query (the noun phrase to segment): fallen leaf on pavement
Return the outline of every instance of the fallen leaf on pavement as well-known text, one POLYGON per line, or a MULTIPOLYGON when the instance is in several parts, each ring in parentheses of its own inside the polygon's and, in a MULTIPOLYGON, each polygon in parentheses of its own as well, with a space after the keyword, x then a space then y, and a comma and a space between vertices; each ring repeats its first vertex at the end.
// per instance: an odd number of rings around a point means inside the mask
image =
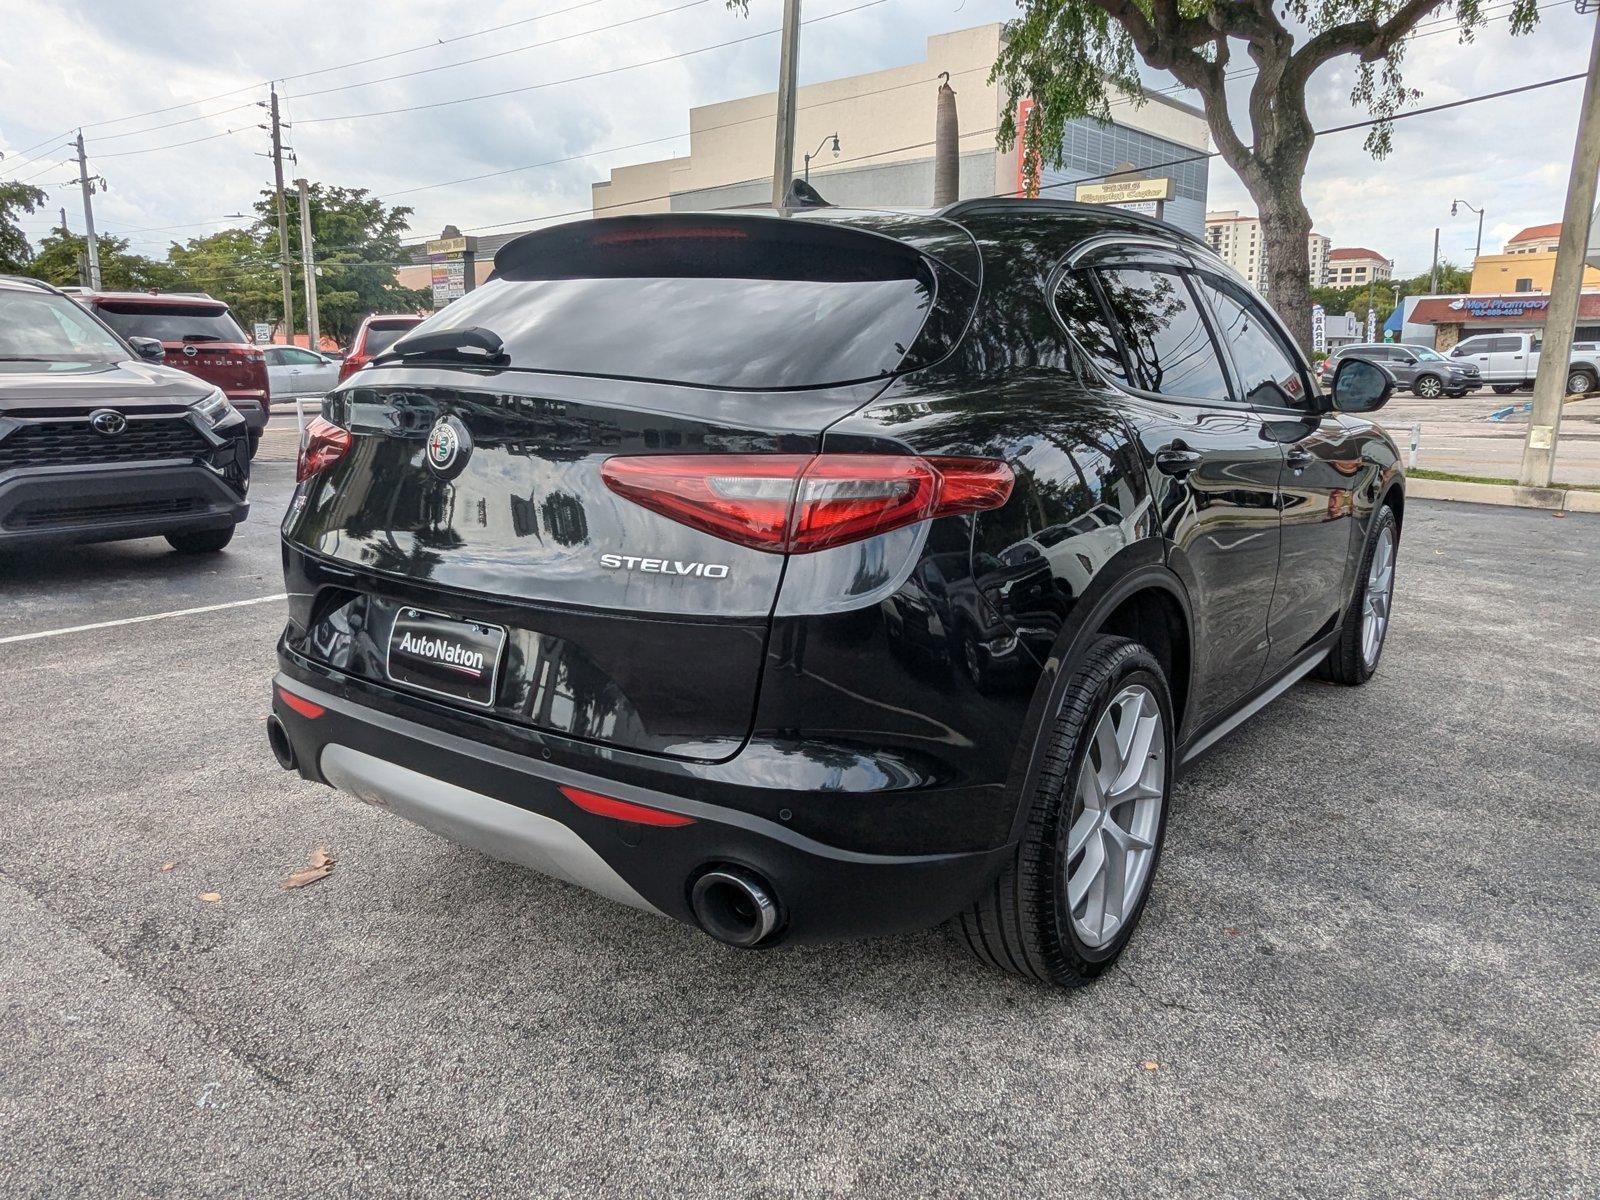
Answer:
POLYGON ((1159 1069, 1159 1063, 1154 1061, 1146 1060, 1141 1064, 1143 1069, 1147 1071, 1155 1071, 1159 1069))
POLYGON ((327 876, 332 870, 336 861, 329 853, 325 847, 318 847, 312 854, 307 866, 295 872, 282 882, 280 886, 282 890, 290 890, 311 884, 327 876))
POLYGON ((160 872, 164 873, 172 871, 176 867, 176 862, 166 862, 159 868, 160 872))
POLYGON ((1240 931, 1237 927, 1225 927, 1221 930, 1225 936, 1231 937, 1238 936, 1240 931))
POLYGON ((200 899, 205 902, 212 903, 220 902, 222 898, 221 894, 216 892, 208 892, 200 895, 200 899))

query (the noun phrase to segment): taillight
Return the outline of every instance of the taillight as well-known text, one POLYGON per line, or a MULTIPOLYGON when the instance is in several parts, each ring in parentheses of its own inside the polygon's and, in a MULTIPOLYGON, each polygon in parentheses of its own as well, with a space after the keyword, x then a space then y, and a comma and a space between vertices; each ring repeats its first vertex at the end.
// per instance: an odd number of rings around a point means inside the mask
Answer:
POLYGON ((1015 481, 1011 469, 1003 461, 972 458, 837 454, 814 455, 712 455, 615 457, 604 462, 601 473, 607 488, 645 508, 728 541, 770 553, 808 553, 866 538, 927 519, 999 507, 1009 498, 1015 481))
POLYGON ((303 443, 299 452, 296 475, 297 482, 302 482, 328 468, 341 459, 350 450, 351 436, 348 431, 319 416, 313 419, 307 427, 303 443))
POLYGON ((369 361, 368 356, 361 354, 350 354, 341 362, 338 378, 341 383, 357 370, 369 361))

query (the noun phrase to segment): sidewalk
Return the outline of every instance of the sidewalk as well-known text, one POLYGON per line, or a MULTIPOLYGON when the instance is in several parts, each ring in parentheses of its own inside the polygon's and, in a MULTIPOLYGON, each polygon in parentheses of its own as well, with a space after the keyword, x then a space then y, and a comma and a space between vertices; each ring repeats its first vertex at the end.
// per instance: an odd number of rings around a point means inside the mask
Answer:
MULTIPOLYGON (((1502 396, 1486 391, 1455 399, 1424 400, 1408 395, 1397 395, 1377 416, 1406 455, 1414 423, 1422 425, 1416 465, 1419 469, 1514 480, 1518 477, 1529 414, 1520 411, 1502 421, 1489 421, 1489 414, 1512 404, 1520 406, 1531 402, 1531 391, 1502 396)), ((1557 483, 1600 485, 1600 397, 1594 396, 1567 404, 1563 411, 1556 474, 1557 483)))

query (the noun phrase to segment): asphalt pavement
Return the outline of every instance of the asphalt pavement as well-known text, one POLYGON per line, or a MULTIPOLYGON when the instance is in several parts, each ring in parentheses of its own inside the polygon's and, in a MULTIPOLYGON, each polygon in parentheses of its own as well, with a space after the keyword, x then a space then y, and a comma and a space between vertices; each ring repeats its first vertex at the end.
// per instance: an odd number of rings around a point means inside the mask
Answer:
POLYGON ((891 940, 754 954, 477 855, 276 768, 262 736, 281 609, 275 530, 293 468, 260 464, 249 525, 224 555, 186 560, 149 541, 0 560, 0 1192, 7 1196, 618 1195, 1593 1197, 1600 1186, 1597 801, 1600 797, 1600 517, 1413 502, 1406 516, 1392 636, 1378 677, 1361 691, 1302 683, 1197 765, 1178 785, 1166 854, 1143 927, 1121 964, 1088 990, 1059 993, 984 970, 943 929, 891 940), (338 859, 331 876, 294 891, 279 887, 321 845, 338 859), (102 624, 194 607, 210 610, 127 624, 102 624))

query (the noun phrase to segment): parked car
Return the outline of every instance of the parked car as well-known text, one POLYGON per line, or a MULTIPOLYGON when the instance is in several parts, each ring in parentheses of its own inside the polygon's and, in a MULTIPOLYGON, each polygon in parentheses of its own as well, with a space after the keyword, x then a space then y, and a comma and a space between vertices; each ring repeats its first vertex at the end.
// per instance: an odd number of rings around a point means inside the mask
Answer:
POLYGON ((1339 361, 1352 356, 1381 364, 1395 379, 1398 386, 1408 388, 1417 396, 1431 399, 1443 395, 1458 397, 1483 386, 1477 364, 1453 360, 1424 345, 1367 343, 1346 345, 1333 351, 1320 367, 1320 379, 1324 386, 1329 386, 1339 361))
POLYGON ((339 382, 340 361, 330 356, 300 347, 275 345, 264 348, 263 354, 266 364, 271 396, 275 399, 314 396, 320 396, 339 382))
POLYGON ((0 276, 0 548, 55 542, 87 542, 162 536, 178 551, 194 553, 222 550, 248 512, 249 453, 246 421, 217 386, 162 365, 163 343, 155 338, 124 338, 66 295, 38 281, 0 276))
MULTIPOLYGON (((1533 384, 1541 358, 1542 338, 1539 334, 1525 333, 1478 335, 1464 339, 1449 350, 1451 360, 1474 364, 1496 393, 1504 395, 1533 384)), ((1600 379, 1600 345, 1592 342, 1574 343, 1570 356, 1565 388, 1567 394, 1583 395, 1595 390, 1600 379)))
POLYGON ((1160 857, 1174 773, 1308 673, 1352 685, 1370 678, 1384 649, 1404 499, 1397 447, 1369 417, 1394 386, 1384 369, 1350 357, 1323 393, 1285 327, 1201 241, 1140 216, 1069 202, 961 202, 935 215, 851 212, 672 214, 581 221, 523 235, 497 252, 495 278, 426 321, 332 393, 309 429, 282 535, 289 607, 267 735, 280 764, 453 838, 747 947, 892 933, 951 919, 984 960, 1031 978, 1076 985, 1104 971, 1133 935, 1160 857), (984 642, 973 669, 929 670, 928 660, 961 665, 972 637, 984 642))
POLYGON ((164 349, 163 363, 220 388, 248 425, 250 453, 253 457, 270 414, 270 390, 263 352, 247 337, 224 302, 199 293, 107 292, 86 291, 74 297, 125 338, 143 337, 157 339, 164 349))
POLYGON ((415 315, 400 314, 396 315, 371 315, 365 318, 351 342, 339 367, 338 378, 341 382, 393 345, 396 340, 420 324, 424 318, 415 315))

